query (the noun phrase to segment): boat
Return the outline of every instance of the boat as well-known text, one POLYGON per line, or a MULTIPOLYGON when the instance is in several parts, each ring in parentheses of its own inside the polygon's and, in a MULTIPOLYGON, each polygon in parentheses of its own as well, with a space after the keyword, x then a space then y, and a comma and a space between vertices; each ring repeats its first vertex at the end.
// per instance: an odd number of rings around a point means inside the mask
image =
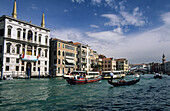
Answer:
POLYGON ((2 78, 5 80, 13 80, 13 77, 10 75, 6 75, 2 78))
POLYGON ((73 77, 75 78, 67 78, 67 82, 70 84, 74 84, 72 85, 79 84, 84 84, 89 83, 96 82, 101 80, 101 76, 94 77, 88 78, 77 76, 73 77))
POLYGON ((158 73, 156 73, 154 77, 156 79, 157 78, 161 79, 162 77, 162 75, 158 73))
POLYGON ((74 75, 74 77, 71 77, 67 78, 67 82, 70 84, 84 84, 93 82, 97 82, 97 81, 101 80, 102 77, 99 75, 99 72, 88 72, 86 73, 81 73, 78 75, 74 75))
POLYGON ((124 71, 102 71, 102 79, 110 79, 111 78, 110 73, 112 72, 113 74, 113 79, 120 79, 125 77, 127 75, 123 73, 125 72, 124 71))
POLYGON ((132 76, 136 77, 140 77, 140 74, 136 73, 132 76))
POLYGON ((73 71, 73 72, 63 75, 63 78, 66 79, 75 77, 77 75, 82 75, 86 74, 86 71, 73 71))
POLYGON ((120 80, 116 82, 115 81, 111 81, 109 78, 108 83, 116 87, 116 86, 120 86, 131 85, 135 84, 140 81, 140 78, 136 79, 130 81, 120 80))

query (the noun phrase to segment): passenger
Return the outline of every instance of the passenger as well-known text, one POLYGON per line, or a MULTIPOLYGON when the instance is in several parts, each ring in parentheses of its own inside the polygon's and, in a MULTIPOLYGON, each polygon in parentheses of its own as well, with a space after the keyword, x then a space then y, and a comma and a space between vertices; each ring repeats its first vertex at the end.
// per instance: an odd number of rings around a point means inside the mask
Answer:
POLYGON ((113 74, 114 73, 110 72, 111 80, 112 82, 113 78, 113 74))

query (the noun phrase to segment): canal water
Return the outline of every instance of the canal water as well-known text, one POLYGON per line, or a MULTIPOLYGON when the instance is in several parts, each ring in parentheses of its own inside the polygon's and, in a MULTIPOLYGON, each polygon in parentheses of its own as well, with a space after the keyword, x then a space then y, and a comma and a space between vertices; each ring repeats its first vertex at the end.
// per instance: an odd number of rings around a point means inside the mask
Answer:
MULTIPOLYGON (((50 111, 98 111, 127 110, 132 111, 145 110, 149 110, 170 111, 170 76, 164 75, 162 79, 154 79, 152 75, 145 75, 147 74, 141 76, 140 82, 134 85, 128 86, 114 87, 107 83, 107 80, 102 80, 99 82, 81 85, 68 85, 66 81, 62 78, 53 78, 31 79, 17 79, 4 81, 0 81, 0 111, 43 111, 41 110, 50 111)), ((127 79, 131 79, 131 76, 128 76, 127 79)))

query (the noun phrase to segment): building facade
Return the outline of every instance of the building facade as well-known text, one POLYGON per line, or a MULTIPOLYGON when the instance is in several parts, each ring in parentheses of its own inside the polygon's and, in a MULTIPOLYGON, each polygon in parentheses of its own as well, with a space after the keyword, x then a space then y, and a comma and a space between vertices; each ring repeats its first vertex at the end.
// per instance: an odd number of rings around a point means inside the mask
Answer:
POLYGON ((16 0, 14 3, 14 7, 12 15, 12 17, 4 15, 0 17, 0 53, 1 67, 1 71, 5 77, 5 75, 19 76, 21 75, 32 76, 42 76, 49 75, 49 42, 50 30, 45 28, 44 13, 42 16, 41 26, 34 25, 30 23, 17 19, 16 0))
POLYGON ((164 69, 165 73, 170 75, 170 61, 166 61, 168 62, 165 62, 165 68, 164 69))
POLYGON ((128 72, 129 71, 129 67, 128 60, 124 59, 126 58, 122 58, 120 59, 115 59, 116 63, 116 68, 117 70, 121 70, 125 72, 128 72))
POLYGON ((98 69, 97 70, 98 65, 97 67, 98 64, 98 61, 99 57, 97 53, 97 52, 92 49, 90 49, 90 71, 97 71, 98 69))
POLYGON ((116 62, 117 61, 113 60, 113 58, 103 58, 102 61, 103 71, 112 71, 116 70, 116 62))
POLYGON ((72 43, 74 42, 69 42, 54 38, 53 37, 50 41, 50 67, 52 76, 62 76, 64 74, 72 72, 74 70, 76 70, 77 66, 76 67, 77 57, 76 59, 77 51, 77 46, 72 43))
POLYGON ((90 47, 87 45, 82 44, 78 43, 74 43, 76 46, 77 44, 77 70, 84 71, 90 71, 90 47))

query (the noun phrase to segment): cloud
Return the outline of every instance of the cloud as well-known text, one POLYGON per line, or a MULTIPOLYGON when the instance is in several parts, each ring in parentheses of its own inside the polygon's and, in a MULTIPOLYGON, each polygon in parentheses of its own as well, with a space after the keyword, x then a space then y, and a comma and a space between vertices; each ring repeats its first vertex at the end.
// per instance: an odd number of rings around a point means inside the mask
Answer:
POLYGON ((51 38, 56 38, 67 41, 74 41, 79 42, 83 41, 83 34, 81 33, 82 32, 77 29, 60 29, 58 30, 54 29, 52 30, 51 31, 51 38))
POLYGON ((69 11, 66 9, 63 11, 66 13, 69 11))
POLYGON ((142 13, 137 11, 140 9, 138 7, 134 9, 133 14, 128 13, 130 12, 121 11, 119 15, 111 14, 102 14, 101 16, 109 19, 109 22, 105 23, 105 25, 112 26, 123 26, 128 25, 141 26, 145 25, 146 22, 144 18, 142 18, 142 13))
POLYGON ((72 0, 72 2, 81 3, 85 2, 85 0, 72 0))
POLYGON ((86 32, 86 34, 90 37, 92 37, 90 41, 89 39, 89 45, 91 45, 96 48, 95 49, 101 53, 106 55, 108 57, 112 57, 117 58, 124 57, 128 59, 131 63, 141 63, 146 62, 144 63, 153 62, 161 62, 161 57, 164 52, 167 58, 170 58, 170 54, 169 50, 170 44, 170 36, 169 38, 170 33, 169 28, 170 30, 170 19, 168 18, 170 15, 169 11, 168 13, 163 14, 162 13, 161 18, 164 22, 164 25, 161 26, 147 31, 135 34, 125 35, 117 33, 115 33, 121 31, 120 27, 112 31, 93 32, 95 33, 90 32, 86 32), (95 42, 95 46, 94 44, 95 42))
POLYGON ((161 15, 163 22, 164 22, 169 25, 170 23, 170 12, 166 13, 161 15))
POLYGON ((28 8, 31 8, 33 10, 38 10, 38 7, 34 4, 32 4, 31 7, 28 8))
MULTIPOLYGON (((166 57, 168 61, 170 58, 170 53, 169 49, 170 45, 170 36, 169 38, 170 33, 169 28, 170 30, 170 21, 169 16, 170 18, 170 12, 168 12, 161 15, 160 16, 164 24, 162 26, 152 29, 143 32, 130 34, 126 35, 122 33, 122 28, 118 27, 113 30, 109 30, 97 32, 93 32, 89 31, 90 32, 84 32, 77 29, 70 29, 52 30, 51 33, 51 37, 55 37, 64 40, 68 41, 79 42, 84 44, 88 44, 92 49, 96 50, 99 54, 103 54, 107 56, 107 57, 120 58, 124 57, 128 59, 130 63, 142 63, 157 62, 161 62, 161 58, 163 53, 167 56, 166 57)), ((102 15, 111 19, 117 20, 117 22, 113 22, 113 24, 121 24, 120 22, 122 18, 113 14, 109 15, 109 14, 102 15)), ((132 15, 139 15, 135 13, 139 11, 139 8, 136 7, 133 12, 132 15)), ((127 23, 131 24, 135 24, 135 22, 130 21, 127 23)))
POLYGON ((99 26, 95 25, 90 25, 90 27, 95 28, 99 28, 99 26))

